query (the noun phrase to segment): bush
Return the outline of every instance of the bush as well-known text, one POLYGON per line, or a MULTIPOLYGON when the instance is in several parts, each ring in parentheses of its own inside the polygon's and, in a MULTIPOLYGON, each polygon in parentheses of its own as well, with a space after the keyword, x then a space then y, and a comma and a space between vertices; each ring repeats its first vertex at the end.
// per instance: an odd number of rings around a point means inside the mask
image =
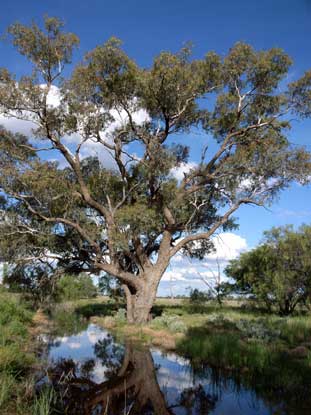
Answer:
POLYGON ((237 329, 240 330, 245 337, 255 339, 262 340, 268 342, 274 341, 279 338, 281 334, 281 330, 272 328, 268 326, 266 321, 262 320, 251 321, 244 319, 240 319, 236 324, 237 329))
POLYGON ((267 311, 271 313, 276 309, 281 316, 288 316, 293 314, 296 309, 308 306, 311 295, 310 260, 311 238, 311 226, 302 225, 296 232, 292 226, 278 227, 265 232, 263 243, 252 250, 241 254, 239 258, 230 261, 229 265, 225 268, 225 274, 235 281, 231 288, 238 293, 256 298, 259 303, 265 305, 267 311))
POLYGON ((211 292, 202 291, 198 289, 194 288, 196 289, 190 289, 190 291, 188 303, 188 312, 193 313, 201 313, 205 311, 206 309, 207 302, 211 300, 213 297, 211 293, 211 292))
POLYGON ((126 314, 126 310, 122 308, 120 308, 115 314, 115 320, 119 323, 125 323, 127 321, 126 314))
POLYGON ((11 295, 5 295, 1 295, 0 300, 0 325, 5 325, 13 321, 18 321, 22 323, 29 323, 32 318, 32 313, 28 310, 26 308, 23 304, 18 303, 16 298, 11 295))
POLYGON ((20 346, 16 344, 12 344, 12 345, 0 347, 0 372, 3 372, 16 375, 20 375, 26 372, 30 367, 33 362, 34 364, 34 358, 32 355, 28 354, 21 350, 20 346))
POLYGON ((154 318, 152 322, 151 321, 151 326, 155 328, 161 329, 163 328, 173 332, 185 332, 187 328, 185 324, 175 315, 171 315, 163 314, 162 316, 154 318))
POLYGON ((94 298, 97 294, 97 290, 90 276, 84 273, 77 275, 79 276, 66 274, 61 277, 57 283, 57 289, 59 297, 61 301, 67 301, 76 300, 84 298, 94 298))

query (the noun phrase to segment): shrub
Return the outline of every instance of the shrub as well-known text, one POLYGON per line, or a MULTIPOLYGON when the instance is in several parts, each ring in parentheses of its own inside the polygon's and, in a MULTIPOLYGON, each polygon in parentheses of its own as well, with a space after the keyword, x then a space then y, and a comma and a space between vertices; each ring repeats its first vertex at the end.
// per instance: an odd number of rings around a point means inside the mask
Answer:
POLYGON ((238 330, 240 330, 245 337, 250 338, 271 342, 279 338, 281 333, 281 329, 277 329, 268 326, 266 321, 262 320, 255 320, 257 321, 251 320, 241 319, 235 323, 238 330))
POLYGON ((32 318, 32 313, 28 310, 26 308, 23 304, 18 304, 16 297, 4 295, 6 296, 1 296, 0 300, 0 325, 5 325, 9 323, 14 320, 15 321, 19 321, 22 323, 29 323, 32 318))
POLYGON ((179 319, 177 315, 171 315, 163 314, 162 316, 154 318, 154 319, 151 323, 152 327, 160 329, 164 328, 170 330, 168 331, 177 332, 185 332, 187 328, 183 321, 179 319))
POLYGON ((0 346, 0 372, 4 371, 7 373, 20 375, 29 369, 29 368, 34 361, 34 357, 33 356, 22 351, 19 345, 14 344, 7 346, 0 346))
POLYGON ((210 300, 212 297, 211 293, 209 292, 202 291, 198 289, 195 288, 190 290, 189 301, 192 304, 203 304, 210 300))
POLYGON ((233 289, 237 292, 244 295, 255 297, 259 303, 265 304, 267 311, 271 312, 276 309, 280 315, 285 316, 291 315, 299 307, 305 307, 310 299, 311 295, 310 260, 311 238, 311 226, 302 225, 296 232, 293 227, 289 225, 284 227, 273 228, 269 231, 265 231, 263 243, 252 250, 241 254, 239 258, 231 260, 225 271, 226 275, 234 280, 233 289))
POLYGON ((208 301, 210 301, 213 297, 211 292, 209 290, 208 292, 199 290, 199 289, 194 288, 196 289, 190 289, 189 299, 188 304, 188 312, 193 313, 200 313, 206 311, 206 306, 208 301))
POLYGON ((122 308, 120 308, 115 314, 115 320, 119 323, 125 323, 127 321, 126 316, 126 310, 122 308))
POLYGON ((77 275, 72 275, 66 274, 61 277, 57 283, 57 289, 60 300, 65 301, 76 300, 84 298, 94 298, 97 294, 97 290, 90 276, 84 273, 77 275))

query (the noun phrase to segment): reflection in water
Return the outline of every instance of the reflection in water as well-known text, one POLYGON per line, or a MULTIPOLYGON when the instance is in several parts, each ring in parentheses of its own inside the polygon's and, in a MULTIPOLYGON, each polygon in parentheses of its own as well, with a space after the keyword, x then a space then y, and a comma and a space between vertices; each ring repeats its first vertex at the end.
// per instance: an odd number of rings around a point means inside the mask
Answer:
POLYGON ((49 361, 48 380, 60 395, 58 412, 74 415, 97 415, 101 414, 114 415, 173 415, 203 415, 211 414, 236 415, 240 414, 251 415, 286 414, 287 412, 265 402, 250 390, 244 388, 231 378, 209 368, 199 375, 195 376, 189 361, 172 353, 166 355, 155 349, 140 348, 130 343, 117 344, 109 333, 91 323, 86 330, 72 336, 57 337, 50 345, 48 357, 49 361))

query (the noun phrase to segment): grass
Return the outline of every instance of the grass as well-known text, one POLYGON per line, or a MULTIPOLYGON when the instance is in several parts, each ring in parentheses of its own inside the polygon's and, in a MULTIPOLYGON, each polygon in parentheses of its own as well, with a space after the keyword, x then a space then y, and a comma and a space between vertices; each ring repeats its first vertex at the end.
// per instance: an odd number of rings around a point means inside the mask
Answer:
MULTIPOLYGON (((4 415, 34 415, 49 414, 49 412, 37 412, 33 405, 35 399, 35 383, 32 372, 37 361, 34 349, 35 344, 32 332, 34 312, 28 308, 17 295, 7 292, 3 287, 0 290, 0 413, 4 415)), ((37 407, 43 398, 39 397, 37 407)))
MULTIPOLYGON (((142 326, 127 325, 123 304, 116 304, 105 298, 71 301, 56 305, 50 313, 55 335, 75 334, 85 329, 90 320, 111 330, 120 338, 130 338, 141 344, 153 345, 168 350, 175 350, 192 361, 193 370, 199 374, 209 369, 217 373, 225 371, 240 384, 250 388, 271 400, 275 394, 283 394, 281 399, 292 405, 297 396, 301 399, 309 399, 305 392, 311 385, 311 317, 307 315, 282 318, 276 315, 265 314, 261 310, 243 306, 237 302, 228 302, 222 307, 212 303, 193 307, 183 300, 158 299, 152 311, 154 318, 150 323, 142 326)), ((0 293, 0 414, 49 415, 56 398, 53 390, 45 389, 39 396, 35 397, 33 380, 28 376, 34 360, 34 356, 27 346, 31 340, 29 329, 32 323, 33 313, 15 297, 7 293, 0 293)))
POLYGON ((56 401, 56 395, 55 391, 51 388, 47 388, 43 389, 39 396, 35 398, 32 408, 32 414, 35 415, 49 415, 52 413, 52 409, 56 401))
POLYGON ((277 315, 272 315, 265 313, 249 304, 246 305, 238 301, 226 301, 221 309, 216 303, 211 302, 206 305, 200 305, 199 312, 184 299, 157 299, 152 311, 154 317, 151 322, 143 326, 137 327, 128 325, 120 313, 125 306, 124 304, 116 304, 103 297, 99 297, 95 300, 82 300, 74 302, 68 302, 59 306, 59 314, 64 313, 64 320, 69 324, 69 311, 83 319, 89 319, 111 330, 121 337, 127 337, 148 344, 158 345, 170 350, 178 348, 182 338, 187 337, 187 333, 196 328, 204 332, 209 336, 215 337, 217 333, 222 336, 233 331, 236 336, 245 340, 249 337, 252 341, 252 348, 254 342, 261 340, 269 340, 274 342, 277 348, 290 350, 301 347, 311 350, 311 315, 306 315, 281 318, 277 315))
MULTIPOLYGON (((111 330, 120 338, 130 338, 141 344, 153 345, 168 350, 174 350, 192 360, 193 370, 199 374, 207 370, 212 370, 216 373, 227 372, 239 384, 252 389, 271 401, 279 394, 283 394, 280 400, 294 406, 296 398, 308 400, 308 393, 311 383, 311 317, 307 315, 282 318, 276 315, 268 315, 257 309, 242 307, 241 303, 232 301, 225 303, 223 307, 209 303, 198 308, 190 306, 185 300, 158 299, 152 311, 154 318, 151 322, 143 326, 127 325, 123 304, 116 304, 105 298, 100 297, 96 299, 72 301, 58 304, 50 314, 57 335, 74 334, 85 329, 90 320, 111 330)), ((47 389, 34 399, 32 382, 25 386, 27 371, 31 366, 33 357, 26 348, 19 346, 29 342, 29 329, 33 315, 23 304, 19 304, 17 299, 2 293, 7 298, 1 302, 0 333, 0 414, 20 414, 49 415, 55 399, 55 392, 47 389), (26 408, 22 398, 26 390, 30 390, 26 408)))
POLYGON ((28 370, 31 365, 34 361, 34 356, 27 349, 26 345, 30 343, 30 336, 27 327, 31 325, 33 313, 27 309, 25 305, 20 303, 18 297, 17 297, 4 291, 0 295, 0 373, 11 374, 17 376, 28 370))
MULTIPOLYGON (((206 371, 212 372, 216 383, 220 379, 231 379, 235 381, 235 385, 252 390, 267 402, 284 405, 280 413, 293 413, 293 408, 300 407, 302 401, 307 409, 311 407, 310 389, 311 385, 311 315, 298 315, 285 318, 267 314, 257 308, 245 307, 241 303, 232 301, 226 303, 220 308, 217 304, 209 303, 198 308, 190 306, 185 300, 158 299, 152 311, 154 318, 150 323, 142 326, 127 325, 124 312, 124 304, 115 304, 104 298, 93 300, 76 301, 58 305, 53 313, 54 320, 64 332, 75 333, 83 328, 78 324, 86 324, 90 320, 112 331, 117 339, 131 338, 140 344, 151 345, 168 350, 173 350, 190 359, 195 376, 206 376, 206 371)), ((48 408, 48 399, 41 398, 41 405, 48 408)), ((40 415, 50 412, 36 412, 40 415)))

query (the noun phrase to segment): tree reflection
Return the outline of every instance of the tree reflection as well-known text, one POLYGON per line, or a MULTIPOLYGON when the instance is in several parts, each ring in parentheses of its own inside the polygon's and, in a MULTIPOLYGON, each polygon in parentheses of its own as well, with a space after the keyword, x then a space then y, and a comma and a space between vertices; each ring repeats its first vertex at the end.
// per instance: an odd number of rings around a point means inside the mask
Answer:
POLYGON ((180 402, 178 406, 184 407, 186 410, 186 414, 189 415, 195 414, 198 415, 204 415, 209 413, 215 408, 217 400, 217 395, 212 395, 205 391, 202 385, 200 384, 197 386, 185 389, 182 393, 180 398, 180 402))
POLYGON ((179 399, 173 406, 169 406, 164 394, 161 390, 157 380, 157 368, 154 364, 152 356, 149 350, 142 348, 137 348, 128 342, 125 347, 114 344, 111 337, 97 342, 94 348, 97 359, 104 366, 107 380, 99 384, 92 381, 92 375, 96 362, 92 359, 79 365, 72 360, 62 360, 49 371, 49 376, 56 390, 61 397, 58 403, 63 405, 62 412, 74 415, 122 415, 126 414, 135 415, 174 415, 181 407, 187 415, 197 414, 199 415, 208 414, 215 406, 217 398, 206 393, 201 385, 183 390, 179 399))
POLYGON ((297 415, 310 413, 311 403, 310 387, 311 383, 311 368, 302 360, 292 360, 283 354, 275 365, 263 368, 261 371, 248 369, 243 371, 207 365, 203 359, 193 359, 191 363, 182 364, 182 370, 179 374, 180 364, 169 366, 170 360, 164 357, 164 365, 155 364, 149 350, 130 343, 123 345, 115 343, 112 337, 106 335, 93 345, 90 342, 88 347, 93 347, 94 358, 78 362, 71 359, 60 360, 48 370, 49 378, 59 396, 55 413, 75 415, 189 415, 206 415, 212 413, 219 401, 224 402, 223 394, 230 395, 228 405, 235 406, 235 400, 242 402, 246 414, 251 408, 254 412, 263 413, 264 408, 273 413, 289 413, 297 415), (189 370, 189 376, 183 377, 184 369, 189 370))

